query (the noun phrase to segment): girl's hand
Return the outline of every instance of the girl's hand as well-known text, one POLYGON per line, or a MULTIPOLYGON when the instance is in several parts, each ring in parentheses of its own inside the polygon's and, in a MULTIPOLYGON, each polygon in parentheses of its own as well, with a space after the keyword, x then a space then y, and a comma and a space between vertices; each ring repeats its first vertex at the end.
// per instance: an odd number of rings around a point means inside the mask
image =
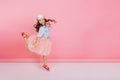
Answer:
POLYGON ((36 38, 35 41, 34 40, 33 45, 36 45, 37 43, 36 38))
POLYGON ((39 44, 38 43, 40 38, 38 37, 34 40, 33 45, 39 44))
POLYGON ((54 20, 53 18, 53 22, 56 23, 58 23, 54 20))

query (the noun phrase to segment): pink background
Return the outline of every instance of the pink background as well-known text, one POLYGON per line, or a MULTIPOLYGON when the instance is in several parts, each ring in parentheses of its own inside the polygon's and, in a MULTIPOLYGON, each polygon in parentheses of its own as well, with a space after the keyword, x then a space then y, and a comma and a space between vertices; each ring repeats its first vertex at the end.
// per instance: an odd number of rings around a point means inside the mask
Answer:
POLYGON ((36 22, 36 15, 39 13, 45 14, 46 18, 52 18, 56 20, 58 24, 53 24, 52 28, 50 30, 51 34, 51 38, 53 46, 52 47, 52 51, 48 58, 49 58, 48 61, 100 61, 115 61, 113 60, 119 61, 120 57, 120 0, 0 0, 0 60, 3 61, 11 61, 9 60, 18 61, 39 61, 40 56, 35 54, 30 53, 26 48, 23 38, 22 38, 20 33, 24 31, 30 35, 36 33, 34 28, 33 27, 33 26, 36 22))

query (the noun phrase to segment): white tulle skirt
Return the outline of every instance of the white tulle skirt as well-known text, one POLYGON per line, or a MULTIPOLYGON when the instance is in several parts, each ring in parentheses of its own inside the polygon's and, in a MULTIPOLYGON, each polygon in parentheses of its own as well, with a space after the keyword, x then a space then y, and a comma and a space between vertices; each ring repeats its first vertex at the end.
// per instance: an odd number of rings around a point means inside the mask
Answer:
POLYGON ((42 55, 49 55, 51 51, 51 42, 50 38, 43 38, 45 37, 40 38, 36 44, 34 44, 34 42, 37 37, 36 33, 35 35, 32 35, 27 38, 27 47, 31 52, 36 53, 42 55))

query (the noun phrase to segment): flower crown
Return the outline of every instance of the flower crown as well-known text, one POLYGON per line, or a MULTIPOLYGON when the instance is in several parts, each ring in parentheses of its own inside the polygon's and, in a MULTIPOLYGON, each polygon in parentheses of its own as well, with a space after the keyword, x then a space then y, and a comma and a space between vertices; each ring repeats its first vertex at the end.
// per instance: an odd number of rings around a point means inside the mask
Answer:
POLYGON ((40 20, 45 18, 44 15, 40 14, 37 15, 37 20, 40 20))

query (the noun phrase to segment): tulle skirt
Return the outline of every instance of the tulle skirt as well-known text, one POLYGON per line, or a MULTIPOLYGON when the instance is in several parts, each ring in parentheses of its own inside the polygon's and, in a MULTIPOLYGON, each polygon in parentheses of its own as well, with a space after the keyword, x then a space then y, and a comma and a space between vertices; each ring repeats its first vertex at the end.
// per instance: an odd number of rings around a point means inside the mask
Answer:
POLYGON ((27 39, 27 47, 31 52, 36 53, 42 55, 49 55, 51 51, 51 42, 50 38, 43 38, 45 37, 40 38, 36 44, 34 44, 34 42, 37 37, 36 33, 35 35, 28 36, 30 37, 27 39))

